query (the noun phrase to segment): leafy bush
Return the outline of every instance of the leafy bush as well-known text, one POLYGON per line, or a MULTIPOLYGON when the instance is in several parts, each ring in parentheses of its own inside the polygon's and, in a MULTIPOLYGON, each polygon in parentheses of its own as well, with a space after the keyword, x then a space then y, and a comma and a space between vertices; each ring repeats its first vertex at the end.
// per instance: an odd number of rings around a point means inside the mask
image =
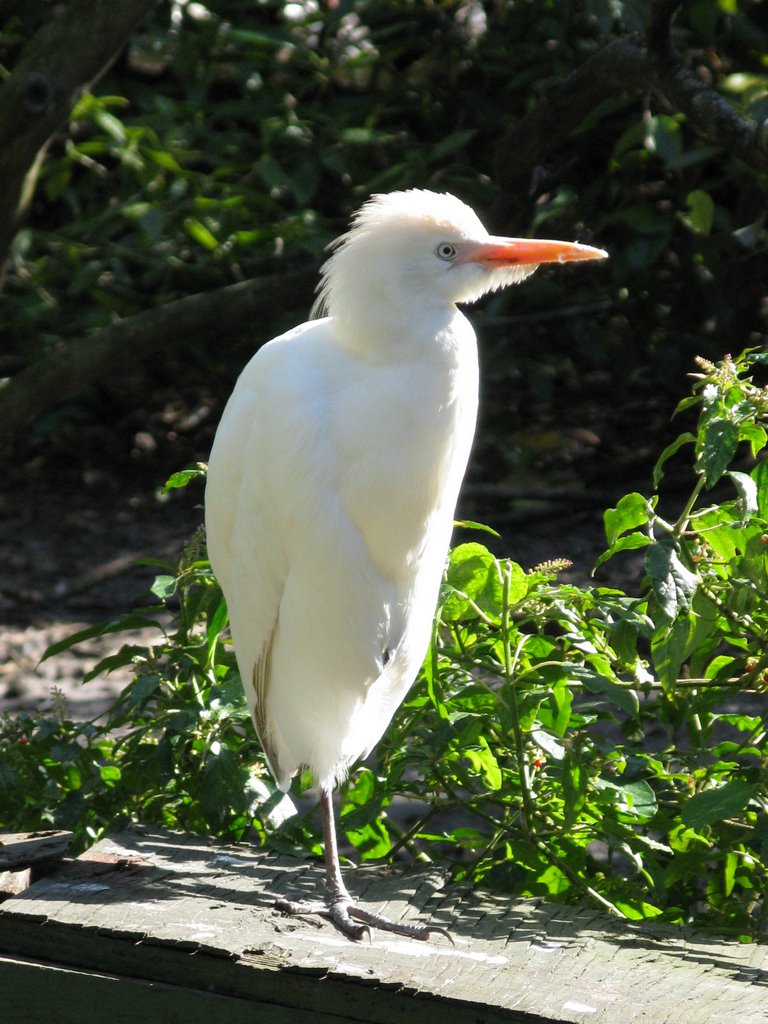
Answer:
MULTIPOLYGON (((485 212, 497 201, 494 167, 503 130, 533 106, 552 79, 569 75, 609 40, 639 29, 647 20, 650 3, 617 4, 608 0, 579 5, 557 0, 498 5, 449 0, 426 4, 354 0, 332 5, 214 0, 207 4, 158 5, 121 60, 73 109, 67 132, 51 141, 28 220, 15 239, 0 307, 0 327, 21 367, 120 318, 185 295, 262 274, 276 252, 316 257, 370 192, 418 186, 452 190, 485 212)), ((761 312, 765 275, 764 177, 691 128, 684 116, 649 98, 609 93, 559 151, 551 152, 520 192, 518 232, 599 240, 615 257, 593 277, 581 270, 578 301, 567 298, 572 332, 552 331, 543 354, 536 318, 520 323, 515 347, 500 347, 494 361, 528 408, 552 387, 552 376, 576 390, 579 374, 550 374, 551 367, 615 369, 610 388, 628 394, 650 375, 662 383, 705 345, 715 354, 734 336, 748 340, 765 327, 761 312), (595 310, 605 326, 596 339, 595 310)), ((691 65, 744 111, 762 122, 766 110, 765 26, 749 0, 700 0, 677 11, 675 39, 691 65)), ((541 273, 515 297, 497 296, 490 310, 541 311, 565 296, 567 286, 541 273)), ((210 367, 241 356, 214 345, 176 363, 175 372, 210 381, 210 367)), ((0 60, 11 69, 27 36, 13 17, 0 31, 0 60)), ((499 232, 514 227, 488 221, 499 232)))
MULTIPOLYGON (((751 379, 768 355, 750 351, 715 365, 702 359, 692 396, 680 403, 680 412, 699 411, 696 429, 683 432, 658 460, 651 497, 630 493, 604 514, 608 548, 599 563, 629 551, 644 555, 646 576, 637 597, 603 586, 580 587, 557 582, 557 560, 528 571, 473 541, 451 552, 430 651, 419 679, 378 747, 373 764, 357 768, 342 789, 340 827, 363 860, 402 853, 451 866, 455 877, 506 891, 565 900, 583 896, 630 919, 650 917, 710 924, 746 936, 766 930, 768 835, 764 693, 768 679, 768 561, 768 463, 754 460, 767 444, 768 393, 751 379), (693 456, 691 491, 675 515, 662 514, 658 486, 669 461, 686 450, 693 456), (388 813, 397 795, 413 796, 426 810, 405 834, 388 813)), ((156 604, 57 644, 48 654, 88 636, 155 624, 159 642, 143 648, 128 644, 90 674, 131 663, 135 675, 102 724, 4 719, 0 733, 0 804, 4 828, 71 827, 80 847, 104 830, 134 819, 233 839, 250 838, 293 850, 319 850, 313 817, 295 815, 292 801, 275 790, 260 756, 226 635, 226 607, 196 537, 175 573, 156 577, 156 604)), ((200 468, 176 475, 168 486, 184 486, 203 472, 200 468)))
POLYGON ((765 446, 768 393, 749 379, 750 368, 768 361, 766 353, 748 353, 715 366, 704 359, 694 395, 680 404, 679 411, 699 405, 698 431, 684 433, 660 455, 653 479, 658 486, 668 459, 686 445, 694 452, 695 484, 675 519, 660 516, 658 495, 628 494, 604 516, 609 546, 599 563, 626 550, 644 550, 646 577, 639 597, 603 587, 581 588, 555 582, 556 562, 528 571, 472 542, 452 551, 433 647, 420 684, 407 700, 399 726, 390 730, 380 749, 383 800, 400 791, 427 801, 427 814, 396 844, 437 849, 462 878, 507 890, 558 897, 583 894, 629 918, 658 916, 677 921, 693 919, 744 932, 765 928, 768 852, 765 693, 768 675, 765 639, 768 632, 768 463, 762 461, 749 473, 729 468, 744 441, 753 457, 765 446), (727 478, 735 495, 707 503, 701 496, 727 478), (454 821, 457 807, 464 812, 462 825, 448 832, 441 820, 454 821))

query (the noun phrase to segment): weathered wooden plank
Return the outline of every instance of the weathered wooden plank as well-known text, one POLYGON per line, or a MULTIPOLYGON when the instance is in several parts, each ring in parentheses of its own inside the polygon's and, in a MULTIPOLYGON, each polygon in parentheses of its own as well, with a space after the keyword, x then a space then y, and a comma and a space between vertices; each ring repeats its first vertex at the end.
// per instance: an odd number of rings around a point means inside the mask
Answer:
POLYGON ((0 833, 0 871, 21 869, 31 865, 58 859, 64 856, 71 842, 72 832, 57 830, 18 833, 0 833))
POLYGON ((2 1019, 5 1024, 28 1024, 39 1021, 54 1024, 161 1024, 191 1024, 195 1022, 225 1021, 229 1024, 347 1024, 346 1019, 296 1010, 208 992, 203 989, 151 982, 129 977, 64 967, 54 964, 12 959, 0 956, 0 992, 2 996, 2 1019))
MULTIPOLYGON (((372 943, 352 943, 326 922, 282 916, 272 908, 277 896, 315 895, 322 884, 323 867, 243 847, 224 847, 193 837, 142 829, 104 841, 55 876, 36 882, 26 893, 0 906, 0 949, 9 955, 92 973, 198 990, 261 1007, 282 1008, 307 1019, 390 1024, 423 1024, 424 1015, 440 1013, 453 1024, 512 1022, 625 1024, 718 1024, 737 1015, 740 1024, 764 1024, 768 1019, 768 945, 746 946, 661 926, 640 926, 604 917, 588 907, 562 907, 534 900, 518 900, 447 885, 440 872, 369 869, 347 872, 349 888, 371 907, 399 920, 428 919, 451 930, 456 946, 437 938, 425 944, 377 932, 372 943)), ((219 1021, 212 1008, 205 1020, 219 1021)))
POLYGON ((31 868, 24 868, 20 870, 10 871, 0 871, 0 902, 9 897, 17 895, 27 889, 31 883, 31 868))

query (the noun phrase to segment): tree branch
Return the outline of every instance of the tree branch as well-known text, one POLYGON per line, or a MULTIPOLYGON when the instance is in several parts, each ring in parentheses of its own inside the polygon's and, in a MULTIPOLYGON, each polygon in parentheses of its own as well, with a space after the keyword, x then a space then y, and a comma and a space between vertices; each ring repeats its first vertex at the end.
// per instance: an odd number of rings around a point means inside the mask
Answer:
POLYGON ((34 363, 11 380, 0 392, 0 441, 10 444, 15 430, 82 387, 113 374, 162 349, 168 350, 184 343, 204 342, 230 346, 248 338, 259 340, 258 325, 265 322, 265 313, 295 305, 302 308, 308 306, 318 272, 312 267, 272 275, 239 283, 209 292, 196 294, 126 318, 77 343, 61 344, 58 351, 34 363))
POLYGON ((26 178, 39 164, 38 154, 47 144, 51 136, 66 120, 79 95, 104 72, 121 50, 137 25, 157 0, 73 0, 59 14, 41 27, 25 48, 13 72, 0 89, 0 266, 3 262, 24 212, 24 199, 32 190, 26 178))

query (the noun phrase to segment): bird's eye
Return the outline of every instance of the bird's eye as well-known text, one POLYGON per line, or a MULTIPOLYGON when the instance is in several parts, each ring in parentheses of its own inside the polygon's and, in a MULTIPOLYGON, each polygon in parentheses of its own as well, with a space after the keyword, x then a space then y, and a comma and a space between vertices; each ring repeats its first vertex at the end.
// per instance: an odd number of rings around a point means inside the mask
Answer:
POLYGON ((453 260, 457 253, 456 246, 449 242, 440 242, 435 249, 435 253, 439 259, 447 261, 453 260))

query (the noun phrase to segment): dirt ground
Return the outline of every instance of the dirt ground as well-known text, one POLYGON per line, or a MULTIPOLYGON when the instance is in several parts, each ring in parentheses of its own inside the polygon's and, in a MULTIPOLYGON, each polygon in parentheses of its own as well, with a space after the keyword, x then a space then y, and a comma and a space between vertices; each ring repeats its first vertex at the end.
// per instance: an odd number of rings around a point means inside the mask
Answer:
POLYGON ((65 487, 20 480, 0 495, 0 677, 0 712, 36 711, 50 705, 53 688, 66 694, 74 719, 88 719, 99 713, 128 679, 123 673, 99 677, 83 685, 83 677, 97 660, 118 648, 121 639, 111 636, 95 639, 42 662, 46 647, 87 626, 102 623, 148 601, 148 589, 158 568, 139 564, 142 558, 160 559, 174 564, 203 515, 192 500, 182 501, 175 497, 160 503, 149 483, 143 488, 135 481, 108 491, 69 478, 65 487))

